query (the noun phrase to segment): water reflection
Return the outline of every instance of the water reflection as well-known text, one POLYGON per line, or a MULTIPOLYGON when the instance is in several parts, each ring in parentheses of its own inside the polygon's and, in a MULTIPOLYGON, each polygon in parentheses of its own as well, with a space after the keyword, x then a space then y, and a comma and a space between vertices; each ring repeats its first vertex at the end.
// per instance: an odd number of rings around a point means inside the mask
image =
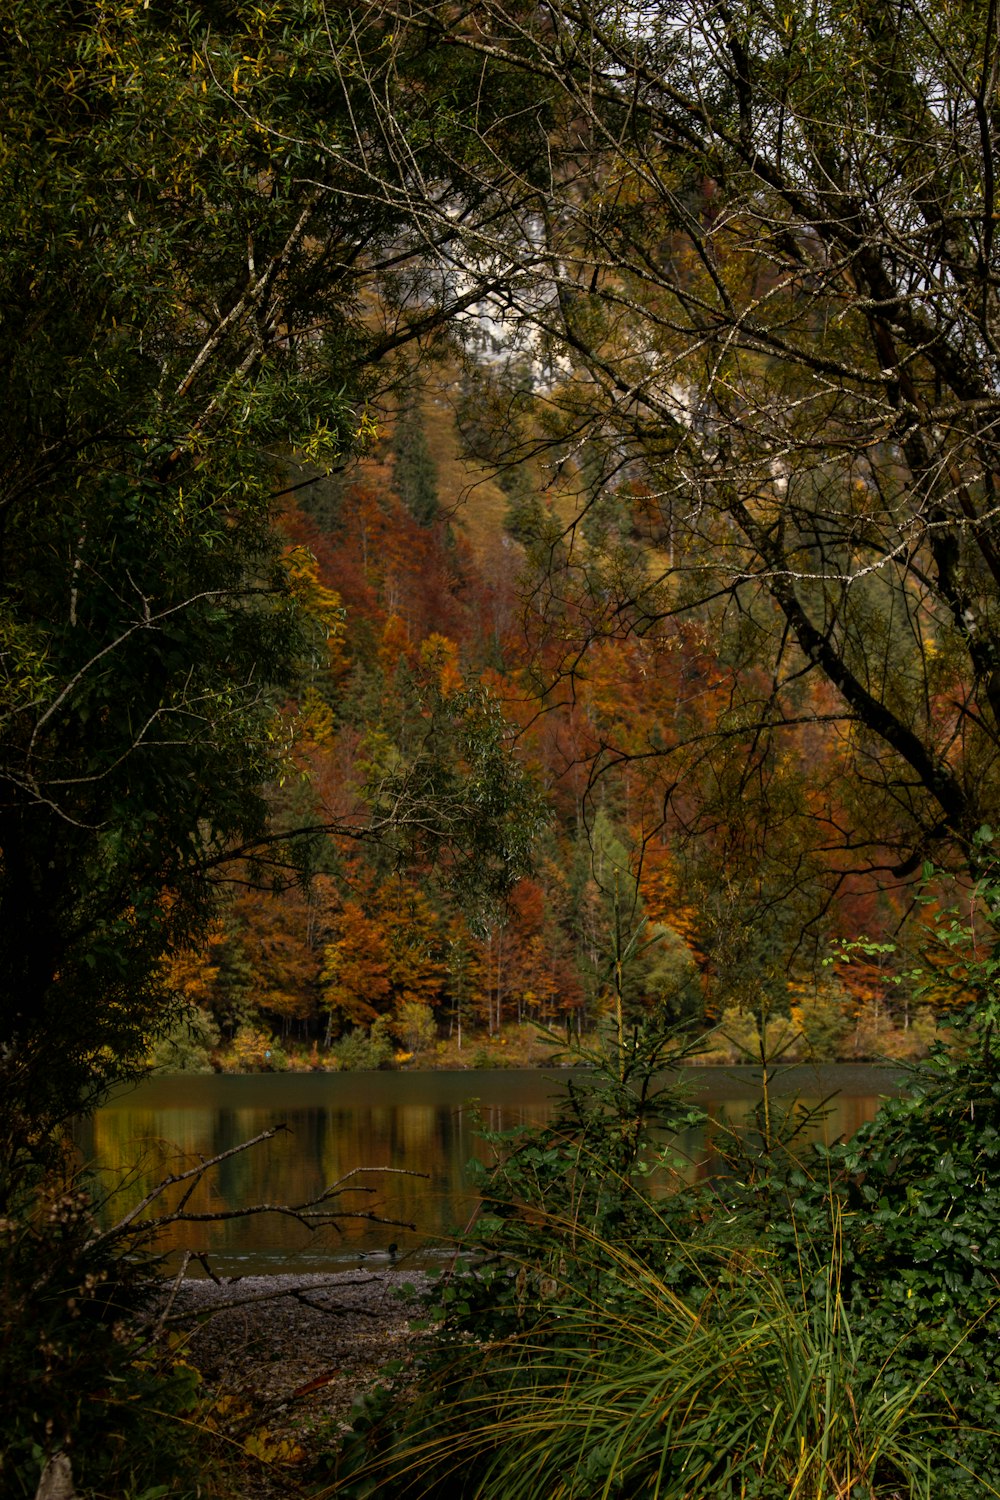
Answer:
MULTIPOLYGON (((345 1215, 337 1228, 311 1232, 292 1218, 272 1214, 248 1219, 173 1226, 164 1233, 160 1248, 173 1252, 186 1248, 210 1253, 214 1268, 229 1273, 268 1270, 342 1268, 370 1257, 387 1257, 392 1244, 400 1257, 425 1255, 429 1244, 464 1227, 475 1205, 465 1168, 473 1155, 488 1161, 491 1149, 479 1133, 545 1121, 553 1113, 558 1082, 548 1073, 515 1070, 489 1073, 359 1074, 160 1078, 116 1098, 79 1127, 79 1147, 110 1195, 103 1216, 111 1222, 135 1208, 159 1180, 227 1151, 269 1129, 285 1126, 274 1138, 247 1152, 228 1156, 206 1176, 187 1207, 201 1214, 253 1203, 304 1203, 346 1178, 338 1203, 345 1215), (374 1222, 371 1215, 415 1225, 414 1229, 374 1222)), ((791 1069, 782 1086, 814 1104, 837 1089, 824 1127, 828 1138, 850 1135, 875 1113, 880 1097, 898 1091, 898 1076, 885 1069, 833 1067, 820 1070, 791 1069)), ((690 1095, 708 1107, 716 1126, 683 1133, 672 1144, 698 1174, 712 1170, 720 1128, 745 1128, 759 1091, 752 1069, 696 1069, 686 1075, 690 1095)), ((166 1201, 176 1203, 183 1186, 173 1187, 166 1201)))

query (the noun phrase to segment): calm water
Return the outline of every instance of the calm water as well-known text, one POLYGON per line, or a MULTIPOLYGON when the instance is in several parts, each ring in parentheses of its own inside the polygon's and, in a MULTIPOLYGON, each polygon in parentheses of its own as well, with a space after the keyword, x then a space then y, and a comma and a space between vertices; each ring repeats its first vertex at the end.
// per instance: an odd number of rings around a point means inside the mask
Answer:
MULTIPOLYGON (((188 1207, 202 1213, 253 1203, 302 1203, 355 1171, 339 1201, 346 1212, 338 1231, 328 1228, 314 1233, 280 1215, 170 1228, 160 1244, 164 1250, 196 1249, 210 1252, 214 1269, 230 1274, 279 1270, 326 1270, 387 1261, 390 1242, 417 1263, 441 1237, 462 1229, 475 1207, 465 1169, 471 1157, 489 1160, 489 1148, 477 1135, 481 1124, 496 1130, 545 1120, 553 1111, 559 1076, 532 1069, 485 1072, 378 1073, 230 1076, 179 1076, 152 1080, 116 1098, 81 1125, 78 1140, 85 1159, 96 1167, 107 1189, 118 1185, 104 1215, 113 1220, 123 1216, 168 1173, 181 1171, 281 1123, 288 1127, 278 1137, 213 1167, 188 1207), (414 1230, 349 1216, 374 1214, 416 1225, 414 1230)), ((824 1129, 828 1139, 850 1135, 875 1114, 880 1098, 898 1091, 900 1074, 868 1065, 789 1069, 779 1086, 809 1103, 835 1092, 824 1129)), ((706 1132, 690 1130, 674 1142, 694 1175, 711 1169, 713 1132, 728 1122, 744 1122, 757 1098, 756 1070, 749 1068, 699 1068, 685 1071, 689 1096, 707 1106, 714 1122, 706 1132)))

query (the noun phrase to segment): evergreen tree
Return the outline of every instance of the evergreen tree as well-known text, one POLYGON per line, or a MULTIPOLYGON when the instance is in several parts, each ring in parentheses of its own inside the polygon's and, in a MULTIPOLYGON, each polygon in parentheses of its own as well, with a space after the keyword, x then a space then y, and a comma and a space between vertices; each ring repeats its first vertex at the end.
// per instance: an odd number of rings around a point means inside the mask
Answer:
POLYGON ((439 503, 436 468, 427 440, 419 402, 416 393, 411 393, 401 408, 394 427, 392 442, 394 457, 393 475, 395 488, 411 515, 423 526, 432 525, 439 513, 439 503))

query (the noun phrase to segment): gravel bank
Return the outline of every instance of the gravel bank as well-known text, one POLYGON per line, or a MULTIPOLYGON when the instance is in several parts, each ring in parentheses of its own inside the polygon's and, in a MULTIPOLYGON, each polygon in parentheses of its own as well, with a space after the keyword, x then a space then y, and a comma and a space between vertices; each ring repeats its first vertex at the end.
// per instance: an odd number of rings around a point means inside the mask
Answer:
POLYGON ((294 1470, 324 1447, 329 1448, 349 1423, 354 1400, 378 1383, 385 1364, 400 1360, 403 1369, 391 1379, 396 1387, 415 1379, 413 1364, 422 1334, 410 1330, 408 1321, 421 1315, 420 1295, 428 1290, 429 1278, 421 1272, 359 1270, 329 1275, 287 1275, 184 1281, 169 1307, 157 1309, 167 1332, 183 1334, 183 1354, 198 1368, 210 1392, 220 1429, 228 1438, 257 1450, 267 1459, 245 1493, 256 1500, 294 1493, 294 1470))

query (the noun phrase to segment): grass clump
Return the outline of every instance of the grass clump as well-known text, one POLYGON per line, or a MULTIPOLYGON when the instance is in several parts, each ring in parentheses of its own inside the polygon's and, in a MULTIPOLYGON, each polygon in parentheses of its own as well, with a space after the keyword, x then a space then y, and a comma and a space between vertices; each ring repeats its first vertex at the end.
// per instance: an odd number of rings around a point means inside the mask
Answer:
MULTIPOLYGON (((675 1040, 614 1028, 603 1055, 589 1054, 590 1070, 567 1076, 562 1109, 548 1126, 493 1138, 497 1159, 481 1183, 482 1211, 459 1268, 439 1288, 441 1327, 416 1403, 402 1411, 384 1399, 363 1410, 338 1460, 332 1494, 393 1500, 632 1500, 978 1500, 1000 1494, 1000 1077, 994 1057, 1000 966, 988 955, 955 967, 963 986, 977 996, 953 1042, 914 1071, 907 1096, 889 1103, 851 1141, 827 1147, 814 1142, 815 1113, 776 1105, 767 1064, 754 1131, 719 1141, 727 1169, 710 1180, 673 1159, 669 1140, 696 1118, 670 1071, 685 1059, 675 1040)), ((984 895, 991 921, 1000 911, 1000 887, 984 895)))
POLYGON ((696 1291, 680 1295, 664 1277, 626 1250, 586 1236, 564 1278, 546 1277, 538 1305, 516 1335, 476 1338, 469 1323, 440 1363, 402 1430, 391 1435, 383 1413, 364 1434, 381 1456, 338 1485, 339 1494, 512 1500, 587 1500, 599 1496, 700 1500, 746 1496, 765 1500, 932 1497, 932 1463, 939 1425, 924 1381, 887 1388, 884 1370, 872 1370, 862 1341, 856 1337, 832 1273, 825 1300, 792 1299, 786 1281, 767 1258, 704 1245, 689 1268, 696 1291), (579 1296, 576 1279, 582 1264, 586 1280, 614 1277, 613 1296, 579 1296))

